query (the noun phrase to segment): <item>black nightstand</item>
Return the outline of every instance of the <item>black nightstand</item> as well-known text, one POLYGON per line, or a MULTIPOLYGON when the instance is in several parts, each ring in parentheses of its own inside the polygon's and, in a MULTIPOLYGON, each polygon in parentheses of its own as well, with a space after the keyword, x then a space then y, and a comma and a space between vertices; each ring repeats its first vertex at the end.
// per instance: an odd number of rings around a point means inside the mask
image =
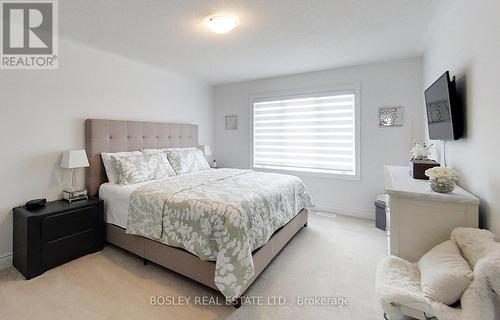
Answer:
POLYGON ((89 199, 74 202, 70 204, 63 200, 48 202, 44 208, 30 211, 23 207, 17 207, 13 209, 13 265, 28 279, 33 278, 52 268, 84 255, 102 250, 104 237, 103 200, 89 199))

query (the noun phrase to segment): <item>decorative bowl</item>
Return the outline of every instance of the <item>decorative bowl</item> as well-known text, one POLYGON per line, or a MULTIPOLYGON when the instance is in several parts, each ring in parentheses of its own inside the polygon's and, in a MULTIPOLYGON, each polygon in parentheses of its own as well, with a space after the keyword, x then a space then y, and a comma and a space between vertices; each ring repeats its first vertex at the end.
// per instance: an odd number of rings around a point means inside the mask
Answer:
POLYGON ((451 178, 445 177, 440 177, 438 178, 430 179, 430 185, 432 190, 439 193, 449 193, 453 191, 455 187, 455 179, 450 177, 451 178))

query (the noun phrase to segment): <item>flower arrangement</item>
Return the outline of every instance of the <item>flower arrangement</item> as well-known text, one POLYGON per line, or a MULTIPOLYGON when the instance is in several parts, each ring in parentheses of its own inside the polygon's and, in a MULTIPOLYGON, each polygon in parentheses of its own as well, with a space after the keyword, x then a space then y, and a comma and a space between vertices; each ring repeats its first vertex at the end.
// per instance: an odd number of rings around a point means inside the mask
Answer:
POLYGON ((458 179, 458 173, 454 170, 450 168, 446 167, 434 167, 425 171, 425 175, 430 178, 430 183, 432 190, 441 193, 448 193, 453 191, 455 187, 456 180, 458 179))
POLYGON ((454 169, 447 167, 435 167, 428 169, 425 171, 425 175, 431 179, 440 178, 450 178, 454 180, 457 180, 459 175, 458 174, 454 169))
POLYGON ((413 160, 426 160, 430 154, 430 148, 432 147, 432 143, 431 145, 427 145, 424 143, 416 143, 413 147, 410 152, 411 158, 413 160))

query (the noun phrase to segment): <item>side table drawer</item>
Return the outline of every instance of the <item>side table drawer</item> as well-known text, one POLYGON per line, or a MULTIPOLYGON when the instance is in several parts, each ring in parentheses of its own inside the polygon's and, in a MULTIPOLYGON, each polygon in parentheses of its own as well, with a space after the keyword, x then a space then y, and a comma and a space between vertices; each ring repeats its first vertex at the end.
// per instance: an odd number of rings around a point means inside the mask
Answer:
POLYGON ((96 229, 89 229, 64 238, 49 242, 43 245, 41 251, 41 262, 43 268, 51 268, 59 265, 88 253, 96 246, 96 229))
POLYGON ((90 228, 95 224, 97 212, 96 207, 90 207, 49 216, 43 219, 41 227, 42 241, 47 242, 54 240, 79 232, 90 228))

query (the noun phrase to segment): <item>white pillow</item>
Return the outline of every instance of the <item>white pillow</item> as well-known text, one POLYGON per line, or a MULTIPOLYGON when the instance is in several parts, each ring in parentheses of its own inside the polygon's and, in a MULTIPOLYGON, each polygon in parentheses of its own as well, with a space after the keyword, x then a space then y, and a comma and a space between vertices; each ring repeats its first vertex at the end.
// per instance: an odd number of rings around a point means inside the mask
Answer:
POLYGON ((107 177, 108 177, 108 181, 113 184, 118 184, 118 174, 116 170, 112 161, 112 156, 118 157, 125 157, 141 155, 143 154, 139 151, 134 151, 130 152, 126 152, 108 153, 101 153, 101 155, 105 169, 107 177))
POLYGON ((441 302, 447 305, 451 305, 459 300, 464 292, 469 286, 473 279, 473 272, 465 259, 461 255, 456 243, 451 239, 438 245, 425 254, 417 263, 421 273, 421 284, 422 290, 425 296, 433 300, 441 302))
POLYGON ((141 152, 146 155, 148 155, 158 153, 164 152, 168 149, 142 149, 141 152))
POLYGON ((143 149, 141 150, 143 154, 154 154, 156 153, 165 152, 169 150, 181 151, 184 150, 197 150, 197 148, 193 147, 185 147, 183 148, 172 148, 154 149, 143 149))

